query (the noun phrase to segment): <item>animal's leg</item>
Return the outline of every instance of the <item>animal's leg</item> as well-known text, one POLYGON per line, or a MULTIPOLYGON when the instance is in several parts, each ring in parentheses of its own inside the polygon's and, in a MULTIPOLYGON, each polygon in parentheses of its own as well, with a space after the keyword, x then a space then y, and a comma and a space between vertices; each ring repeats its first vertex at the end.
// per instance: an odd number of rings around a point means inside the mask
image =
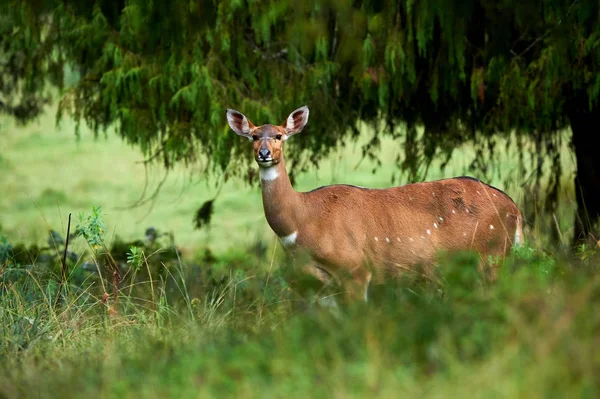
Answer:
MULTIPOLYGON (((300 269, 306 274, 314 277, 321 282, 321 286, 319 291, 322 291, 329 287, 335 285, 335 281, 333 277, 315 262, 310 263, 305 265, 300 269)), ((338 308, 338 305, 333 295, 328 295, 322 296, 317 293, 317 303, 321 306, 329 308, 338 308)))
POLYGON ((324 286, 327 286, 333 283, 333 279, 330 274, 326 272, 323 268, 319 267, 314 261, 310 263, 305 265, 301 267, 302 272, 306 274, 311 275, 323 283, 324 286))
POLYGON ((372 276, 372 272, 366 268, 356 268, 352 273, 350 279, 345 282, 345 292, 347 301, 350 302, 362 301, 367 302, 368 300, 368 292, 369 286, 372 276))
POLYGON ((502 262, 502 258, 496 254, 491 255, 486 252, 480 253, 480 260, 478 265, 478 269, 482 277, 483 281, 491 283, 497 280, 498 276, 498 271, 500 267, 502 262))

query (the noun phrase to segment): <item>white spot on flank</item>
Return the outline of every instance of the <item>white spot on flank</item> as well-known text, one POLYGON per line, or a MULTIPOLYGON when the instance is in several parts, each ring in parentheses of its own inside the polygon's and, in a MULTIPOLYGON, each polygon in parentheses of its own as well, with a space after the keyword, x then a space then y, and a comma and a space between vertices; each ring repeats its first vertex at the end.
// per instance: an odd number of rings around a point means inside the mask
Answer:
POLYGON ((493 196, 496 197, 498 196, 494 193, 493 196))
POLYGON ((390 243, 390 240, 387 236, 386 238, 386 242, 389 243, 390 243))
POLYGON ((456 211, 454 210, 451 211, 453 212, 451 213, 456 214, 456 211))
POLYGON ((413 238, 409 238, 409 239, 412 243, 414 241, 413 238))
POLYGON ((409 196, 409 200, 412 201, 412 197, 409 196))
POLYGON ((493 230, 494 228, 494 226, 492 225, 490 225, 490 229, 493 230))
POLYGON ((469 209, 467 207, 466 212, 467 213, 469 213, 469 209))
POLYGON ((432 196, 435 196, 435 192, 432 192, 432 196))
POLYGON ((269 167, 267 168, 260 168, 259 167, 260 171, 261 180, 266 181, 273 181, 277 179, 279 175, 275 167, 269 167))
POLYGON ((440 222, 443 222, 444 218, 443 220, 443 217, 439 217, 440 222))
POLYGON ((397 237, 397 241, 400 242, 401 241, 399 237, 397 237))
POLYGON ((280 237, 280 239, 282 243, 285 247, 288 247, 294 244, 295 244, 297 237, 297 231, 294 232, 286 236, 280 237))
POLYGON ((421 235, 421 238, 424 239, 425 239, 425 236, 421 235))
POLYGON ((466 236, 468 234, 465 232, 464 231, 463 236, 466 236))
POLYGON ((437 223, 434 223, 434 226, 437 230, 438 226, 437 223))
POLYGON ((374 240, 378 242, 379 241, 378 237, 374 237, 374 240))
POLYGON ((479 194, 481 194, 481 192, 479 191, 476 192, 479 194))
POLYGON ((431 235, 431 232, 428 228, 426 231, 428 235, 431 235))

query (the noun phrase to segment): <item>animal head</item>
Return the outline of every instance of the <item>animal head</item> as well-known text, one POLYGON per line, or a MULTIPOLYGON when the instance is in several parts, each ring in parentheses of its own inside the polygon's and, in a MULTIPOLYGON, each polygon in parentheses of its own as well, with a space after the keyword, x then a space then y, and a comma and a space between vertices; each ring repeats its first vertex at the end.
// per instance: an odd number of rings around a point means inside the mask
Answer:
POLYGON ((308 122, 309 110, 306 105, 292 112, 284 123, 280 125, 275 125, 267 124, 259 126, 255 126, 247 117, 238 111, 231 109, 227 109, 226 115, 229 126, 236 134, 246 137, 253 141, 254 155, 256 161, 260 167, 267 168, 277 164, 281 161, 283 142, 293 135, 301 132, 308 122))

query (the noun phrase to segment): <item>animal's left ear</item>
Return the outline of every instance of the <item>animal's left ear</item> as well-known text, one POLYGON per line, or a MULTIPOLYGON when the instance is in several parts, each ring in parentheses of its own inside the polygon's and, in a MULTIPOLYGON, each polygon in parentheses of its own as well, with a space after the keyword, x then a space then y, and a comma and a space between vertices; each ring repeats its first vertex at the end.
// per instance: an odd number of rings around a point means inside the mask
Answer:
POLYGON ((304 106, 297 109, 290 114, 283 126, 286 132, 285 139, 289 138, 290 136, 295 134, 301 132, 306 125, 308 121, 309 114, 309 110, 307 106, 304 106))

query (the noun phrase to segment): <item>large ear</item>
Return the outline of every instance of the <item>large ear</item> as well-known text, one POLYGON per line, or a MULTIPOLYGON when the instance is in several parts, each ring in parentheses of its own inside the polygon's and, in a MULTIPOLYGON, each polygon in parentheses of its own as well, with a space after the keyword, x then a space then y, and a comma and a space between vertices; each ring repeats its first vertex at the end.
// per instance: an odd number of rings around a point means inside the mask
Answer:
POLYGON ((231 109, 227 109, 226 114, 228 123, 231 129, 237 134, 251 139, 252 132, 255 127, 243 114, 235 110, 231 109))
POLYGON ((306 125, 308 121, 309 114, 309 110, 307 106, 304 106, 297 109, 291 113, 284 124, 284 127, 286 131, 285 139, 294 134, 301 132, 306 125))

